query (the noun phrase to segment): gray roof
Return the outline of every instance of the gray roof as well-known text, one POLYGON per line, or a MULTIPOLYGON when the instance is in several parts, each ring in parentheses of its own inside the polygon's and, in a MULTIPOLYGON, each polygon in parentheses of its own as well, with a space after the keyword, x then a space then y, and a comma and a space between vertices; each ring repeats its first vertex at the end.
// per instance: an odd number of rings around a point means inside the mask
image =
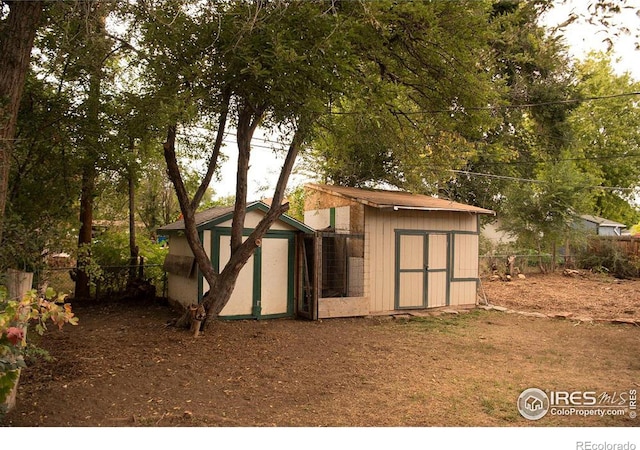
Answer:
POLYGON ((626 224, 619 223, 611 220, 596 216, 592 215, 579 215, 582 219, 599 225, 605 227, 617 227, 626 228, 626 224))
MULTIPOLYGON (((227 207, 221 207, 211 208, 204 211, 198 212, 195 215, 196 226, 201 226, 207 223, 223 217, 228 214, 232 214, 234 210, 234 206, 227 207)), ((166 225, 157 229, 160 231, 176 231, 185 229, 184 220, 182 219, 166 225)))
MULTIPOLYGON (((195 220, 197 228, 204 228, 208 225, 212 225, 229 220, 233 217, 234 206, 218 207, 208 209, 195 214, 195 220)), ((314 232, 311 228, 299 221, 289 216, 283 214, 280 217, 281 220, 299 230, 308 233, 314 232)), ((185 229, 184 220, 179 220, 159 228, 158 231, 165 232, 180 231, 185 229)), ((270 207, 262 201, 255 201, 247 203, 247 211, 258 209, 264 212, 268 211, 270 207)))

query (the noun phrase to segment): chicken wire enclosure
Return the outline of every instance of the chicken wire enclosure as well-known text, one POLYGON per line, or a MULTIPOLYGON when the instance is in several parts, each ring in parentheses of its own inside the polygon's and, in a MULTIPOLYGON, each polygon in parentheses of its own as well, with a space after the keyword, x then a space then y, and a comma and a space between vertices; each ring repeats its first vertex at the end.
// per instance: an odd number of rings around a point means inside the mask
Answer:
POLYGON ((321 298, 348 297, 360 297, 364 295, 364 234, 348 234, 323 232, 318 234, 321 241, 321 262, 322 266, 321 293, 321 298))

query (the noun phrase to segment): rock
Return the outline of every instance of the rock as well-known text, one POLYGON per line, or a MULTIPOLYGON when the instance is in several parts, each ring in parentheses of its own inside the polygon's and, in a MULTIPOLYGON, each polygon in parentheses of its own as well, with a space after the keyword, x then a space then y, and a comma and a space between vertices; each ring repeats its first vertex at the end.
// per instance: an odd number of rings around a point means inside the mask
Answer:
POLYGON ((611 320, 611 323, 618 324, 625 324, 636 325, 636 321, 632 319, 624 318, 616 318, 611 320))
POLYGON ((548 318, 549 317, 545 314, 537 312, 520 312, 520 316, 521 315, 529 317, 546 318, 548 318))
POLYGON ((492 309, 498 311, 502 312, 506 312, 508 308, 500 306, 492 306, 492 309))
POLYGON ((567 319, 572 316, 572 313, 570 312, 558 312, 560 313, 555 313, 551 316, 557 319, 567 319))
POLYGON ((574 320, 581 323, 593 323, 594 319, 590 317, 574 317, 573 320, 574 320))
POLYGON ((395 314, 391 317, 393 317, 393 319, 402 320, 408 320, 412 318, 411 314, 395 314))
POLYGON ((447 314, 457 315, 460 313, 457 310, 447 309, 443 310, 442 309, 442 313, 447 314))
POLYGON ((566 276, 571 277, 578 276, 582 276, 582 274, 580 271, 571 269, 564 269, 563 271, 563 275, 566 276))

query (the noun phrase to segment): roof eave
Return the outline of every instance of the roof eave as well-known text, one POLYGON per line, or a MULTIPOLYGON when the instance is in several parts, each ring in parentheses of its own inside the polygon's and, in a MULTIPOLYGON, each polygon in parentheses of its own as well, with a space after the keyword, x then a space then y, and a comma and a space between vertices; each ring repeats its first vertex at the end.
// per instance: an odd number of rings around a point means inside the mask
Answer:
POLYGON ((394 206, 385 207, 381 209, 393 209, 394 211, 403 210, 429 211, 459 212, 473 213, 476 214, 496 215, 495 211, 483 209, 482 208, 472 209, 450 208, 426 207, 418 207, 398 205, 392 205, 394 206))

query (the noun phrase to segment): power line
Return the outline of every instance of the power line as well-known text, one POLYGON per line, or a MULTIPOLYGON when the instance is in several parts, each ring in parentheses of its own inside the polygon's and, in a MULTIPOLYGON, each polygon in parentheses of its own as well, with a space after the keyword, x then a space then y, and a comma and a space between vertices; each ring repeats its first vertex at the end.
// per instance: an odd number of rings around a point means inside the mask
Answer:
MULTIPOLYGON (((451 169, 450 171, 454 173, 461 174, 492 178, 509 180, 510 181, 525 182, 541 184, 548 184, 549 182, 543 180, 539 180, 499 175, 460 170, 451 169)), ((612 187, 608 186, 590 186, 580 186, 583 188, 607 190, 614 191, 619 190, 624 191, 628 191, 633 192, 639 188, 612 187)))
POLYGON ((524 161, 494 161, 480 162, 481 166, 508 165, 540 164, 552 164, 557 162, 580 161, 591 161, 598 160, 617 159, 636 158, 640 158, 640 153, 630 153, 623 155, 609 155, 582 157, 566 158, 562 158, 550 160, 541 160, 543 159, 524 161))
MULTIPOLYGON (((510 105, 511 104, 468 107, 461 106, 453 108, 428 110, 410 111, 391 111, 394 113, 405 115, 434 114, 441 113, 450 113, 448 114, 463 113, 469 111, 487 111, 506 110, 530 108, 542 106, 562 105, 617 98, 635 96, 640 96, 640 91, 589 97, 550 101, 548 102, 530 103, 510 105)), ((327 114, 334 115, 347 115, 370 114, 370 111, 331 111, 327 114)))

